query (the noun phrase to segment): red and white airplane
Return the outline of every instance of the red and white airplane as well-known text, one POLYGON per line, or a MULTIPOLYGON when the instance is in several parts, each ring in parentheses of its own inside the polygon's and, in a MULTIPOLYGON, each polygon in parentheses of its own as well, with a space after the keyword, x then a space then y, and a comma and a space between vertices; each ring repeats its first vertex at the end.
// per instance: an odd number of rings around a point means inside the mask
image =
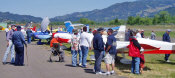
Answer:
MULTIPOLYGON (((138 41, 141 46, 144 50, 144 54, 174 54, 175 52, 175 43, 167 42, 156 40, 152 40, 148 38, 147 39, 145 38, 137 38, 138 41)), ((129 48, 127 46, 129 45, 129 41, 117 41, 117 51, 118 49, 120 53, 120 49, 125 49, 129 48)), ((122 39, 120 38, 125 38, 124 34, 122 33, 125 33, 125 27, 123 27, 121 31, 120 29, 119 32, 116 37, 117 38, 122 39)), ((127 51, 126 49, 125 51, 127 51)))
MULTIPOLYGON (((144 52, 142 53, 147 54, 174 54, 175 52, 175 43, 167 42, 156 40, 152 40, 148 38, 147 39, 145 38, 137 38, 138 41, 141 46, 144 50, 144 52)), ((130 60, 126 59, 125 60, 125 56, 124 53, 128 53, 128 51, 129 41, 124 41, 125 36, 124 32, 125 33, 126 26, 123 26, 121 30, 119 28, 118 35, 117 33, 116 38, 117 38, 121 41, 117 41, 117 45, 116 50, 117 48, 117 53, 122 53, 124 58, 120 60, 120 62, 126 64, 130 64, 131 62, 130 60)), ((105 40, 107 38, 104 38, 104 42, 105 40)))

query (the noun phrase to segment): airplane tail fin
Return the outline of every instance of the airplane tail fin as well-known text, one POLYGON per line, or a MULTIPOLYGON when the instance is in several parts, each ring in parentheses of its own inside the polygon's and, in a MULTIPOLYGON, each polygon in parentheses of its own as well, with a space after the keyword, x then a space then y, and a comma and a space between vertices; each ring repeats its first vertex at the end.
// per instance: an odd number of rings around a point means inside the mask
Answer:
POLYGON ((71 21, 68 21, 64 22, 66 28, 68 28, 72 25, 71 21))
POLYGON ((125 39, 125 34, 126 26, 125 25, 121 25, 116 36, 115 37, 120 41, 124 41, 125 39))
POLYGON ((70 25, 72 25, 71 21, 68 21, 64 22, 67 32, 72 33, 72 31, 74 28, 74 27, 70 25))

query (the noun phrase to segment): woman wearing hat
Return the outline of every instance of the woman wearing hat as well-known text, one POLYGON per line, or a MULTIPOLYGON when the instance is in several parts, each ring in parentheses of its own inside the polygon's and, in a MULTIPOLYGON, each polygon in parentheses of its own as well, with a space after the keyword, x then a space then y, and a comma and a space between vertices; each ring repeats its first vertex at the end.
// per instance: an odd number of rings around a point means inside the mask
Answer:
POLYGON ((77 54, 79 51, 79 65, 83 64, 82 63, 82 53, 80 47, 80 38, 78 34, 78 30, 76 28, 75 30, 74 28, 72 37, 71 42, 71 46, 72 60, 72 66, 76 67, 77 65, 77 54))

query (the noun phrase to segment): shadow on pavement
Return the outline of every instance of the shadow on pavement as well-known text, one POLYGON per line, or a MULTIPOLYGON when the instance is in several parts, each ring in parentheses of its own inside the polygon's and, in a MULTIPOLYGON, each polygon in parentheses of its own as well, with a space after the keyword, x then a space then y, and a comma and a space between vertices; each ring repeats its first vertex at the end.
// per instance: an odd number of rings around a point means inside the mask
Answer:
POLYGON ((8 62, 7 62, 2 65, 14 65, 14 63, 8 62))
POLYGON ((94 69, 85 69, 83 70, 87 73, 94 74, 96 73, 92 70, 94 69))
POLYGON ((77 66, 72 66, 72 64, 65 64, 65 66, 72 67, 79 67, 77 66))

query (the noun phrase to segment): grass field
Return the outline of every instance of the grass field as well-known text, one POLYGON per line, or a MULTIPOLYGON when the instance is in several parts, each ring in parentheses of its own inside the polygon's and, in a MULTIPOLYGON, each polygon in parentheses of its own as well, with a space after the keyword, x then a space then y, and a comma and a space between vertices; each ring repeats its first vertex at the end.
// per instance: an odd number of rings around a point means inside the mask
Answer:
MULTIPOLYGON (((170 63, 166 63, 164 60, 164 55, 162 54, 145 54, 145 58, 146 62, 145 64, 144 73, 140 75, 135 75, 130 73, 130 71, 131 65, 123 64, 118 61, 116 61, 116 68, 115 70, 118 75, 125 76, 131 78, 175 78, 175 62, 174 58, 175 60, 175 55, 172 54, 169 59, 170 59, 171 62, 170 63)), ((90 55, 94 55, 93 51, 90 50, 88 55, 87 61, 88 59, 89 64, 94 65, 94 61, 90 61, 90 57, 89 57, 90 55)), ((71 52, 70 50, 66 50, 66 55, 71 56, 71 52)), ((105 65, 103 61, 102 64, 102 69, 106 71, 105 65)), ((118 53, 118 57, 120 60, 122 55, 120 53, 119 55, 118 53)), ((126 56, 127 59, 131 59, 131 57, 127 56, 129 54, 126 54, 127 58, 126 56)), ((65 45, 68 47, 70 47, 70 45, 68 44, 65 45)))

